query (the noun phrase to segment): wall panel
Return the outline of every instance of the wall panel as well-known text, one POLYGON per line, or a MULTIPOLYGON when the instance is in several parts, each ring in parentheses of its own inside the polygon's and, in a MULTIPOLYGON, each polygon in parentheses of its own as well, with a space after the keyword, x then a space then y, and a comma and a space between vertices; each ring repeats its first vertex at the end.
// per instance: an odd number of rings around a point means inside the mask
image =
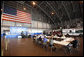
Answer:
POLYGON ((12 26, 16 25, 15 24, 15 22, 7 21, 3 20, 3 25, 12 26))
POLYGON ((42 22, 38 21, 38 28, 42 28, 42 22))

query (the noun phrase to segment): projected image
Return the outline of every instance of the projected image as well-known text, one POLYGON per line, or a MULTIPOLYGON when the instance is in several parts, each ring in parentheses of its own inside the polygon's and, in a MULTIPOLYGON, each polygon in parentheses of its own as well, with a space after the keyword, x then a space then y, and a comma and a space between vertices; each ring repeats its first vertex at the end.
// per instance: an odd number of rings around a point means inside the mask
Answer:
POLYGON ((10 33, 13 34, 21 34, 22 30, 24 33, 25 35, 25 31, 26 33, 28 28, 22 27, 10 27, 10 33))

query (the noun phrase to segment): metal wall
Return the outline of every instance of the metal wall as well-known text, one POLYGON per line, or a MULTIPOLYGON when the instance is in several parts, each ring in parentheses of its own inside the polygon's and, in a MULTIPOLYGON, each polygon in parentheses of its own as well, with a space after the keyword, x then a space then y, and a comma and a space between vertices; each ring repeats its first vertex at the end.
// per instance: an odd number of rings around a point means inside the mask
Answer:
MULTIPOLYGON (((23 9, 24 7, 28 10, 25 10, 25 12, 27 12, 31 14, 32 16, 32 24, 20 23, 16 22, 6 21, 1 19, 1 27, 3 27, 1 30, 5 30, 3 28, 9 28, 11 26, 17 26, 28 27, 30 29, 50 29, 51 27, 47 18, 44 14, 39 11, 37 11, 37 10, 30 7, 28 7, 28 5, 23 4, 19 3, 16 1, 4 1, 3 5, 2 3, 2 8, 4 8, 4 5, 7 5, 11 7, 16 8, 20 10, 24 11, 23 9)), ((9 30, 11 29, 6 29, 9 30)))

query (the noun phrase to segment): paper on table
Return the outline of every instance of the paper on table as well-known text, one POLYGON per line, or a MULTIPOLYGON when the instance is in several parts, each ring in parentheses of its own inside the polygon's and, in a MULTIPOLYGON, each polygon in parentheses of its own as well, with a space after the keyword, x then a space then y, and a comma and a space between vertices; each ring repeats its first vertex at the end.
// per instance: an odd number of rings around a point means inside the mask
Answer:
POLYGON ((59 41, 53 40, 54 43, 66 46, 72 41, 75 39, 72 38, 67 38, 62 41, 59 41))
POLYGON ((62 41, 73 41, 75 39, 73 38, 67 38, 62 41))
POLYGON ((55 41, 54 39, 54 43, 66 46, 71 42, 60 41, 62 42, 58 41, 55 41))

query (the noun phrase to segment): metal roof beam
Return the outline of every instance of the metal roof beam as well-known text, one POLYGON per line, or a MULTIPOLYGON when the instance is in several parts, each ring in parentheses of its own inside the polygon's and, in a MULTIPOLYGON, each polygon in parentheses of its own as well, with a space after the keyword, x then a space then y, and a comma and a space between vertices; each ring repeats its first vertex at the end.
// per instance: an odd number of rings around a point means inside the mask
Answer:
MULTIPOLYGON (((49 6, 56 12, 56 10, 51 6, 49 2, 46 1, 49 6)), ((61 21, 62 17, 61 19, 57 13, 56 14, 57 16, 60 20, 62 26, 62 19, 61 21)))
POLYGON ((68 11, 63 2, 62 0, 62 4, 68 16, 70 23, 71 26, 71 19, 68 11))
MULTIPOLYGON (((38 5, 37 6, 47 15, 53 22, 54 23, 54 22, 50 16, 38 5)), ((56 24, 54 24, 54 25, 55 25, 56 24)))

